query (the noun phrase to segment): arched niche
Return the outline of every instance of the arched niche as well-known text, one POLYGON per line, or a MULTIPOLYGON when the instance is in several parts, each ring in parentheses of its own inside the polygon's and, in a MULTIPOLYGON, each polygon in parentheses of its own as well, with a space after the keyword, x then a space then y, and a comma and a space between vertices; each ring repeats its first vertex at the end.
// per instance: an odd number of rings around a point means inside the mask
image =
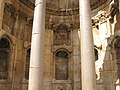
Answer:
POLYGON ((10 45, 10 41, 9 43, 8 39, 4 38, 1 38, 0 41, 0 79, 7 79, 8 77, 8 65, 9 59, 10 45))
POLYGON ((68 80, 68 76, 69 66, 69 54, 66 50, 62 49, 55 52, 55 79, 58 80, 68 80))

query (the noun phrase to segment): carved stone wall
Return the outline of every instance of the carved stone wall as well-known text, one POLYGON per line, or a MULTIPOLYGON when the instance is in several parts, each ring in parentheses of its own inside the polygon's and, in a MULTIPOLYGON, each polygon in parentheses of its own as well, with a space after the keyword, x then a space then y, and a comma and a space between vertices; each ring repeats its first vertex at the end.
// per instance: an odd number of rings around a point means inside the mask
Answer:
MULTIPOLYGON (((27 80, 25 75, 26 69, 26 61, 27 49, 31 48, 30 47, 31 36, 32 28, 32 24, 30 22, 32 19, 33 14, 33 10, 29 8, 24 4, 18 0, 17 1, 11 0, 12 1, 5 0, 4 3, 3 9, 1 9, 0 13, 3 13, 3 16, 0 22, 2 22, 2 24, 0 28, 0 41, 4 39, 9 41, 9 49, 8 51, 6 47, 5 49, 7 50, 8 55, 7 59, 8 59, 6 64, 5 61, 1 63, 1 67, 2 65, 6 66, 7 64, 7 68, 0 69, 3 71, 3 69, 6 70, 8 76, 4 75, 5 79, 2 78, 2 74, 1 73, 0 85, 0 89, 3 90, 9 90, 7 89, 14 90, 27 90, 28 78, 27 80), (23 11, 26 9, 27 11, 27 13, 23 11)), ((6 55, 2 53, 0 56, 4 58, 5 59, 3 56, 6 55)), ((5 43, 3 42, 2 42, 3 44, 5 43)))
MULTIPOLYGON (((44 57, 44 71, 43 86, 43 90, 81 90, 81 72, 80 41, 79 16, 78 3, 74 2, 75 7, 71 7, 71 5, 67 5, 72 8, 65 9, 61 6, 63 9, 56 9, 47 1, 46 11, 45 26, 46 27, 45 34, 45 41, 44 46, 45 44, 44 57), (62 52, 62 55, 58 55, 57 56, 58 52, 62 52)), ((9 53, 7 58, 7 54, 0 54, 0 65, 1 63, 0 70, 0 90, 27 90, 29 81, 28 76, 29 59, 31 43, 32 25, 33 18, 34 0, 5 0, 0 3, 0 40, 6 39, 9 43, 9 49, 4 47, 5 52, 9 53), (1 58, 3 58, 4 62, 3 63, 1 58), (8 58, 8 63, 6 61, 8 58)), ((91 0, 92 12, 93 27, 94 41, 95 49, 98 51, 95 53, 96 57, 96 72, 97 90, 116 90, 120 87, 119 66, 120 68, 117 58, 119 59, 119 39, 116 37, 120 37, 120 13, 116 10, 116 6, 111 13, 109 10, 110 1, 103 0, 96 1, 98 0, 91 0), (112 18, 113 22, 111 22, 111 15, 113 15, 112 18)), ((3 49, 0 42, 0 53, 3 49)))

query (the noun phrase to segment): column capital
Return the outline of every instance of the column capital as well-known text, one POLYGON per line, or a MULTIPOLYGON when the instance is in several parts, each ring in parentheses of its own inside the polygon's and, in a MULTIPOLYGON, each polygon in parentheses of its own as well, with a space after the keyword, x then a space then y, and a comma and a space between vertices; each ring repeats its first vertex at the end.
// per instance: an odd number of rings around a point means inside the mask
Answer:
POLYGON ((35 5, 36 7, 38 4, 42 4, 47 1, 45 0, 36 0, 35 5))

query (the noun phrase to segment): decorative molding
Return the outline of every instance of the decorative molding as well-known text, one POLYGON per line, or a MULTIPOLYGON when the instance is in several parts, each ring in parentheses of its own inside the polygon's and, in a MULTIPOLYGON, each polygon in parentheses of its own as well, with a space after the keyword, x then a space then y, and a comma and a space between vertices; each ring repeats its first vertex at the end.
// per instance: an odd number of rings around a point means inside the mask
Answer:
MULTIPOLYGON (((79 3, 74 5, 74 4, 70 7, 66 9, 60 9, 56 7, 50 3, 46 3, 46 13, 51 15, 62 16, 67 16, 78 15, 79 13, 79 3)), ((108 1, 106 0, 94 0, 96 1, 92 1, 91 4, 91 10, 93 10, 99 7, 106 2, 108 1)))
POLYGON ((91 10, 97 9, 98 8, 103 4, 109 0, 95 0, 91 2, 91 10), (92 2, 93 2, 93 3, 92 4, 92 2))
POLYGON ((99 11, 97 15, 96 16, 92 18, 93 22, 93 25, 96 25, 98 23, 102 23, 107 21, 108 15, 106 12, 107 11, 99 11))
MULTIPOLYGON (((55 30, 55 29, 58 25, 58 24, 53 22, 49 23, 51 22, 47 22, 46 21, 45 26, 46 29, 55 30)), ((73 22, 70 23, 67 25, 69 29, 70 30, 79 29, 80 27, 80 23, 79 22, 77 23, 71 23, 73 22)))
POLYGON ((78 8, 70 9, 56 9, 50 8, 46 8, 46 14, 60 16, 67 16, 78 15, 79 13, 79 9, 78 8))
POLYGON ((17 13, 16 12, 16 11, 14 7, 11 3, 5 3, 5 5, 4 9, 5 7, 4 11, 7 10, 5 11, 10 12, 12 17, 15 18, 16 18, 17 13))
POLYGON ((60 49, 65 49, 69 52, 71 53, 73 50, 73 46, 72 45, 68 46, 64 44, 65 45, 53 46, 52 47, 52 52, 55 52, 60 49))
POLYGON ((1 29, 0 32, 0 39, 4 37, 7 38, 9 38, 7 39, 11 42, 10 43, 15 45, 16 43, 16 38, 8 32, 4 31, 6 30, 1 29))
POLYGON ((35 4, 34 6, 34 2, 33 4, 30 0, 19 0, 20 2, 24 4, 31 9, 34 10, 35 4))
POLYGON ((25 41, 24 44, 24 48, 26 49, 31 47, 31 42, 25 41))

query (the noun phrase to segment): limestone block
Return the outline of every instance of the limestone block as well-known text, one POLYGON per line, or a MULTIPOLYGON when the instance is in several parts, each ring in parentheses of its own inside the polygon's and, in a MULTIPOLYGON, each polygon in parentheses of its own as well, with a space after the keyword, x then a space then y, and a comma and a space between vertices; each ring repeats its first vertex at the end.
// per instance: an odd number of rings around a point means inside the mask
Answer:
POLYGON ((80 55, 80 46, 78 45, 74 45, 73 48, 73 55, 80 55))
POLYGON ((18 50, 17 53, 17 62, 19 60, 20 62, 23 58, 23 54, 22 50, 18 50))
POLYGON ((81 90, 81 86, 80 81, 78 81, 76 82, 75 80, 74 85, 74 90, 81 90))
POLYGON ((1 80, 0 89, 1 90, 9 90, 11 88, 11 84, 8 82, 7 81, 5 85, 3 81, 3 85, 1 80))
POLYGON ((73 40, 72 38, 73 42, 73 45, 80 45, 80 40, 79 36, 80 32, 79 34, 78 30, 73 30, 72 32, 73 40))
POLYGON ((111 69, 111 61, 109 60, 103 64, 105 65, 103 66, 104 70, 110 71, 111 69))
POLYGON ((96 90, 104 90, 104 87, 103 82, 97 82, 96 86, 96 90))
POLYGON ((73 55, 73 60, 71 61, 73 61, 75 66, 78 65, 79 67, 81 60, 80 59, 80 55, 73 55))
POLYGON ((52 74, 51 71, 53 65, 50 63, 54 63, 51 61, 53 61, 53 57, 50 55, 46 55, 45 53, 45 55, 44 58, 45 56, 44 63, 44 78, 48 80, 50 79, 52 74))
POLYGON ((51 89, 52 85, 51 81, 49 81, 47 80, 46 82, 46 79, 43 83, 43 90, 53 90, 51 89))
POLYGON ((52 43, 51 38, 47 37, 46 37, 45 38, 45 45, 51 45, 52 44, 51 41, 52 43))
POLYGON ((21 86, 21 90, 28 90, 28 83, 23 83, 21 86))
POLYGON ((51 50, 51 45, 45 45, 45 52, 43 53, 47 54, 51 54, 52 53, 51 50))
MULTIPOLYGON (((81 72, 80 68, 81 70, 80 58, 79 54, 78 56, 73 56, 72 60, 73 64, 74 65, 70 67, 74 69, 73 70, 72 73, 73 71, 73 76, 74 82, 79 81, 80 81, 81 74, 80 70, 81 72)), ((75 90, 76 90, 76 89, 75 88, 75 90)))
POLYGON ((104 81, 108 83, 106 84, 108 84, 112 83, 113 77, 113 73, 110 71, 104 71, 104 81))
POLYGON ((112 84, 105 84, 104 87, 105 90, 115 90, 115 86, 112 84))
POLYGON ((24 43, 23 40, 17 39, 17 43, 16 41, 17 45, 16 43, 17 47, 17 50, 22 50, 23 48, 24 43))
POLYGON ((111 69, 112 71, 115 70, 115 66, 114 68, 115 64, 113 60, 111 60, 111 69))

